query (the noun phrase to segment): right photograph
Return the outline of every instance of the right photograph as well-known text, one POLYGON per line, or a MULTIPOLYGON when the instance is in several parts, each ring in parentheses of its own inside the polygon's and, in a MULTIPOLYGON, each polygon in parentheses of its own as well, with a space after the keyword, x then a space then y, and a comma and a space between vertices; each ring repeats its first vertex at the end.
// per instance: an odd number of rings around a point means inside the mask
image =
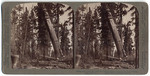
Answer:
POLYGON ((76 28, 75 26, 76 38, 75 36, 76 42, 75 44, 76 48, 76 59, 75 68, 82 69, 135 69, 139 68, 139 15, 138 11, 136 7, 130 4, 122 3, 89 3, 82 5, 77 9, 77 10, 75 14, 75 22, 76 28))

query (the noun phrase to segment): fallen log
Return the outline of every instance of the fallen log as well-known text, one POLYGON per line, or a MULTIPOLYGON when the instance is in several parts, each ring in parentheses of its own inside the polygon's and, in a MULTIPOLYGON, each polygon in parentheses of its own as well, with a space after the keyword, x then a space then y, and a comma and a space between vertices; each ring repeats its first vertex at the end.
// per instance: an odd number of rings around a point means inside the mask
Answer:
POLYGON ((113 57, 114 56, 110 56, 102 55, 105 57, 109 57, 107 58, 118 60, 123 60, 121 58, 113 57))

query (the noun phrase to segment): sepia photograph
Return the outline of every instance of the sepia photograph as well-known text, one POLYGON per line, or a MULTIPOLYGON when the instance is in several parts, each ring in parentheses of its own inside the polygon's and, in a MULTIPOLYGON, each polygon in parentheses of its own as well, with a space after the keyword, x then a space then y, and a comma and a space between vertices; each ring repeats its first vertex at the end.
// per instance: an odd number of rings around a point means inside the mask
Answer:
POLYGON ((76 61, 75 68, 82 69, 135 69, 139 68, 139 15, 138 11, 136 7, 130 4, 124 3, 87 3, 80 6, 75 13, 76 19, 75 17, 76 29, 77 36, 76 55, 76 61))
POLYGON ((22 3, 24 4, 19 4, 14 7, 11 12, 11 53, 11 64, 13 69, 135 69, 139 68, 139 15, 138 11, 136 7, 130 4, 124 3, 87 3, 80 6, 78 8, 75 12, 75 17, 74 12, 71 6, 65 4, 59 3, 22 3), (75 51, 73 46, 77 46, 75 51), (74 31, 76 35, 74 36, 74 31))
POLYGON ((15 2, 8 2, 10 1, 1 3, 1 21, 2 27, 1 48, 1 69, 3 74, 19 74, 23 75, 27 74, 38 75, 46 74, 57 75, 110 75, 141 75, 148 73, 149 62, 148 46, 148 21, 149 23, 148 14, 148 3, 144 2, 104 2, 80 1, 82 2, 75 1, 53 2, 55 1, 29 2, 30 1, 22 2, 17 1, 15 2))
POLYGON ((25 3, 19 4, 14 7, 13 8, 11 12, 11 35, 10 39, 11 45, 11 67, 14 69, 69 69, 73 68, 73 11, 70 6, 60 3, 50 3, 46 2, 48 3, 25 3))

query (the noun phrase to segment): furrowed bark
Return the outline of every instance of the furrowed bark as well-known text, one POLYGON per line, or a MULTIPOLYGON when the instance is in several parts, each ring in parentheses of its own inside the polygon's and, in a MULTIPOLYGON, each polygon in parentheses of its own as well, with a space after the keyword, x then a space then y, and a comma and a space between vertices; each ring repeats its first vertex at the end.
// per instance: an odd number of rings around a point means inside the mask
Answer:
POLYGON ((123 45, 121 39, 119 35, 119 33, 117 29, 117 25, 114 21, 111 13, 109 9, 110 8, 106 8, 108 13, 108 17, 110 24, 110 26, 114 40, 117 47, 117 49, 119 53, 120 57, 119 55, 120 58, 124 57, 123 50, 123 45))
POLYGON ((58 58, 62 55, 59 41, 56 35, 56 33, 53 27, 54 26, 51 21, 50 18, 50 17, 46 8, 43 6, 43 9, 45 16, 46 21, 48 26, 49 32, 51 36, 52 42, 54 49, 56 52, 56 57, 58 58))

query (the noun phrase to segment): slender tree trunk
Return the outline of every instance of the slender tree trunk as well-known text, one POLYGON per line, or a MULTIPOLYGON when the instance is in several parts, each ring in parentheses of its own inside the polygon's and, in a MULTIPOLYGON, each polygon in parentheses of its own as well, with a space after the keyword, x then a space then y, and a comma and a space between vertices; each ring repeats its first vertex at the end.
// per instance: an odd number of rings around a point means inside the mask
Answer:
POLYGON ((45 51, 45 46, 42 47, 43 55, 43 59, 45 59, 45 55, 46 49, 45 51))
POLYGON ((87 27, 88 25, 87 32, 87 37, 85 49, 86 52, 85 53, 87 56, 89 54, 89 50, 90 38, 91 26, 91 12, 90 9, 87 15, 87 27))
MULTIPOLYGON (((20 50, 22 50, 20 45, 19 46, 19 50, 18 48, 19 54, 19 67, 21 67, 22 59, 22 51, 20 50)), ((19 19, 18 17, 19 22, 19 26, 17 26, 17 33, 20 33, 20 29, 19 31, 20 27, 19 28, 20 24, 20 17, 21 15, 19 10, 19 19)), ((22 45, 22 43, 18 42, 20 44, 22 45)), ((16 35, 19 36, 19 35, 20 34, 16 35)), ((18 36, 18 38, 19 38, 19 37, 18 36)))
POLYGON ((32 53, 31 56, 33 60, 34 58, 35 49, 34 46, 34 41, 32 39, 31 47, 32 51, 31 49, 32 53))
POLYGON ((28 28, 27 21, 24 26, 25 26, 25 33, 24 38, 25 36, 23 43, 23 58, 22 56, 23 60, 27 51, 26 48, 27 44, 26 39, 27 41, 27 26, 28 28))

